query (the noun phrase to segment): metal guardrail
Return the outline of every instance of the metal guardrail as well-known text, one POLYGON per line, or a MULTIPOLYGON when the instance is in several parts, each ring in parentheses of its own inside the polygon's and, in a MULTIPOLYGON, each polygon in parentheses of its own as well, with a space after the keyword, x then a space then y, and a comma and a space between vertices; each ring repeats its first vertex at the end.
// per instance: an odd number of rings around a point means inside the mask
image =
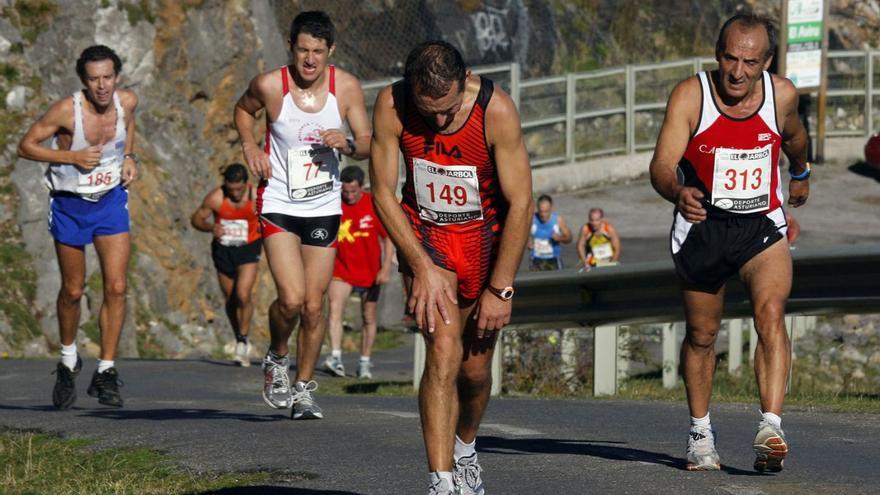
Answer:
MULTIPOLYGON (((563 332, 594 331, 594 393, 599 394, 615 394, 620 376, 617 339, 619 326, 630 324, 679 322, 684 319, 679 285, 671 260, 597 268, 583 274, 573 270, 522 273, 517 276, 511 328, 524 329, 569 329, 563 332)), ((798 250, 793 252, 793 285, 786 309, 790 334, 796 327, 805 328, 804 315, 880 312, 880 244, 851 246, 835 246, 824 249, 798 250)), ((727 284, 723 317, 738 328, 744 328, 738 318, 751 318, 753 310, 746 290, 736 277, 727 284)), ((683 326, 680 322, 664 330, 664 384, 668 386, 677 382, 676 365, 677 349, 673 343, 677 335, 683 335, 683 326)), ((417 333, 414 360, 414 386, 416 390, 423 370, 425 350, 422 338, 417 333)), ((492 363, 493 395, 500 393, 502 352, 498 347, 492 363)), ((731 355, 741 356, 741 333, 731 332, 731 355)), ((740 358, 731 359, 731 366, 739 366, 740 358)))
MULTIPOLYGON (((683 316, 678 281, 671 261, 602 267, 582 274, 575 271, 521 273, 517 278, 512 319, 512 325, 539 325, 545 328, 559 328, 579 325, 593 327, 612 324, 653 323, 682 320, 683 316)), ((880 311, 880 244, 793 250, 793 283, 786 313, 800 314, 867 313, 880 311)), ((724 318, 750 317, 752 310, 747 291, 735 277, 728 284, 725 293, 724 318)))
MULTIPOLYGON (((620 153, 631 153, 653 149, 665 109, 666 100, 675 84, 694 73, 718 65, 712 57, 697 57, 662 63, 636 65, 522 80, 519 65, 515 63, 474 68, 473 73, 489 75, 511 95, 520 110, 523 128, 527 141, 541 145, 529 146, 532 166, 575 162, 589 157, 620 153)), ((880 50, 829 51, 828 136, 868 136, 880 129, 880 55, 880 50)), ((370 111, 377 91, 397 78, 368 81, 363 86, 370 111)))

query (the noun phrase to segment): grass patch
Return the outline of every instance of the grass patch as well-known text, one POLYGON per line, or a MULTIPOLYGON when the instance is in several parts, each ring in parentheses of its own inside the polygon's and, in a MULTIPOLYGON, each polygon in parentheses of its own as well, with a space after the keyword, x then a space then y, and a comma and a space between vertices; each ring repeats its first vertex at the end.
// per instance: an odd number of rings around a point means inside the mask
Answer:
MULTIPOLYGON (((409 336, 409 334, 398 330, 379 327, 373 344, 373 351, 383 351, 397 348, 404 345, 404 336, 409 336)), ((344 331, 343 336, 342 349, 346 352, 356 352, 360 351, 362 339, 362 329, 351 329, 344 331)))
POLYGON ((319 392, 323 395, 355 395, 364 394, 378 396, 396 397, 405 396, 411 396, 415 394, 411 380, 400 381, 378 380, 365 380, 352 377, 331 377, 324 375, 319 377, 319 392))
POLYGON ((180 469, 166 456, 154 450, 142 448, 109 449, 96 451, 90 448, 91 441, 78 439, 64 439, 54 436, 32 432, 0 431, 0 463, 4 468, 0 475, 0 485, 7 494, 51 493, 56 494, 172 494, 201 492, 247 486, 266 481, 269 477, 268 473, 239 473, 227 474, 193 473, 180 469))
POLYGON ((12 329, 12 344, 22 344, 36 337, 39 333, 39 324, 33 310, 33 305, 36 295, 36 274, 33 268, 30 255, 18 240, 18 234, 11 221, 0 225, 0 278, 5 282, 0 285, 0 312, 5 315, 12 329))

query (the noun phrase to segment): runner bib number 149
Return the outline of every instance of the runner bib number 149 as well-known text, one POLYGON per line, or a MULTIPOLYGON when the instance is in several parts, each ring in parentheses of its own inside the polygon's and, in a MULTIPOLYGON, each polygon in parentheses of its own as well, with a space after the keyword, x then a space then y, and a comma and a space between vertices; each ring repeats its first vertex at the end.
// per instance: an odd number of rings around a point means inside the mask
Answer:
POLYGON ((483 218, 476 166, 466 165, 439 165, 423 159, 413 158, 414 183, 420 218, 438 225, 465 223, 483 218))
POLYGON ((734 213, 742 214, 765 211, 770 208, 770 196, 772 157, 772 145, 768 143, 765 147, 747 150, 730 148, 715 148, 712 196, 712 204, 721 209, 734 213))

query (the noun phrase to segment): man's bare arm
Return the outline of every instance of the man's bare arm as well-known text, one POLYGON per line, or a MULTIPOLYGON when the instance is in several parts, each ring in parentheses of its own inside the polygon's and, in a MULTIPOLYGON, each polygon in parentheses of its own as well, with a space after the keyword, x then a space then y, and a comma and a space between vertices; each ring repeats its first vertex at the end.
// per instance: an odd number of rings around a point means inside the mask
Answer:
POLYGON ((666 113, 652 160, 650 166, 651 184, 662 197, 675 204, 686 220, 693 223, 706 219, 706 211, 700 202, 704 195, 696 188, 683 186, 679 182, 676 171, 679 162, 684 154, 692 131, 698 124, 696 120, 701 102, 701 92, 698 78, 694 76, 678 84, 674 89, 667 104, 666 113))
POLYGON ((214 212, 219 210, 222 199, 218 202, 223 192, 219 189, 215 189, 206 195, 202 203, 191 217, 191 225, 197 230, 205 232, 213 232, 215 229, 215 223, 207 220, 214 212))
POLYGON ((572 242, 572 233, 563 216, 560 214, 558 217, 558 222, 560 234, 555 236, 556 237, 556 241, 562 244, 566 244, 572 242))
POLYGON ((357 161, 370 157, 370 151, 372 131, 366 108, 363 90, 358 80, 352 75, 339 71, 341 78, 340 94, 344 94, 346 101, 346 113, 345 118, 352 133, 355 146, 354 154, 349 148, 343 151, 357 161))
MULTIPOLYGON (((800 174, 806 170, 807 162, 807 133, 801 122, 797 112, 797 91, 793 84, 787 79, 774 77, 774 85, 777 95, 777 114, 781 116, 781 149, 788 159, 794 174, 800 174)), ((789 195, 788 204, 796 208, 805 204, 809 195, 809 180, 796 181, 792 179, 789 184, 789 195)))
POLYGON ((266 153, 260 148, 254 135, 255 122, 257 113, 266 106, 265 98, 262 86, 266 77, 266 74, 255 77, 251 82, 247 90, 242 95, 236 104, 234 110, 234 122, 239 135, 243 153, 247 164, 252 173, 258 177, 269 178, 271 174, 271 168, 266 153))
POLYGON ((68 163, 77 165, 85 169, 91 169, 98 165, 101 155, 101 146, 91 146, 85 149, 76 151, 64 150, 55 150, 42 145, 42 143, 63 129, 72 132, 71 126, 74 118, 73 103, 72 97, 67 97, 53 104, 46 113, 31 126, 20 141, 17 150, 19 156, 34 161, 56 163, 68 163))

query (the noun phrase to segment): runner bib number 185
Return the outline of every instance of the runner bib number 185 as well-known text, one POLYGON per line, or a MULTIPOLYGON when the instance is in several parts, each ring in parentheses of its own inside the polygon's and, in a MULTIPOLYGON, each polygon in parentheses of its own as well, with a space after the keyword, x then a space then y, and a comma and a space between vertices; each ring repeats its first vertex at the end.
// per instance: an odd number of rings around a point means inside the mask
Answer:
POLYGON ((440 165, 416 157, 413 161, 414 182, 420 218, 438 225, 465 223, 471 221, 483 219, 476 165, 440 165))
POLYGON ((772 144, 760 148, 747 150, 728 148, 716 148, 715 153, 712 194, 712 204, 721 209, 734 213, 749 213, 765 211, 770 208, 770 196, 772 156, 772 144))

